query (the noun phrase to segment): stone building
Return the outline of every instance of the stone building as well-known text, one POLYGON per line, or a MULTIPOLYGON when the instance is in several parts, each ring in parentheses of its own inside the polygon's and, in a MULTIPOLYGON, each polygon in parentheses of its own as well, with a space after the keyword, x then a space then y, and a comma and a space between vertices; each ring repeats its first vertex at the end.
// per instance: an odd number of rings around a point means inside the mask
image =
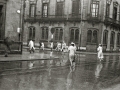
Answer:
POLYGON ((18 35, 17 28, 21 26, 19 26, 20 24, 20 14, 17 13, 17 10, 20 10, 21 6, 22 6, 21 1, 22 0, 0 0, 0 40, 2 40, 6 37, 10 37, 12 39, 16 41, 18 41, 18 35))
MULTIPOLYGON (((69 46, 70 42, 74 42, 76 45, 78 49, 83 49, 89 51, 96 51, 96 47, 97 48, 100 42, 103 46, 104 51, 119 51, 120 43, 120 31, 119 33, 120 25, 120 13, 119 15, 120 9, 120 1, 118 0, 25 0, 25 9, 24 7, 25 12, 23 12, 24 14, 24 29, 21 29, 24 45, 26 45, 29 40, 29 39, 33 39, 35 43, 36 47, 37 46, 39 45, 39 41, 44 42, 46 47, 48 47, 50 42, 53 36, 53 43, 65 41, 69 46)), ((24 5, 24 3, 20 2, 24 0, 7 0, 6 3, 7 10, 6 11, 12 18, 8 17, 6 13, 5 26, 5 36, 9 35, 11 37, 17 37, 18 33, 16 31, 19 24, 19 16, 15 11, 24 5), (8 7, 12 7, 13 8, 8 8, 8 7), (14 18, 13 16, 14 13, 14 18)))

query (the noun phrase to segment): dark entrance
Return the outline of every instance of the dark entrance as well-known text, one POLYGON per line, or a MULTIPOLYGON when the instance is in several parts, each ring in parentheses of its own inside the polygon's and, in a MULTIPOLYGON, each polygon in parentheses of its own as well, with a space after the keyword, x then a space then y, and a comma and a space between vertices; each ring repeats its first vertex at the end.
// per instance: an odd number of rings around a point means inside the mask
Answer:
POLYGON ((3 11, 3 5, 0 5, 0 40, 1 40, 3 36, 2 35, 2 31, 3 19, 3 14, 2 9, 3 11))

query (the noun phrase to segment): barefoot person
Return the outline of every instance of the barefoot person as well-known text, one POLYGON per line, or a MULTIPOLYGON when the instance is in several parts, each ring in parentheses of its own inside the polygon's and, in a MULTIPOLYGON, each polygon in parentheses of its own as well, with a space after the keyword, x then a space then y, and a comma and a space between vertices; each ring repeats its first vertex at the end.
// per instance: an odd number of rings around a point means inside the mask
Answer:
POLYGON ((100 61, 104 59, 103 58, 102 45, 100 43, 97 49, 98 53, 98 58, 100 61))
POLYGON ((73 45, 75 45, 72 41, 71 46, 70 45, 68 49, 69 53, 69 58, 71 65, 72 66, 73 66, 73 62, 76 50, 76 47, 73 45))

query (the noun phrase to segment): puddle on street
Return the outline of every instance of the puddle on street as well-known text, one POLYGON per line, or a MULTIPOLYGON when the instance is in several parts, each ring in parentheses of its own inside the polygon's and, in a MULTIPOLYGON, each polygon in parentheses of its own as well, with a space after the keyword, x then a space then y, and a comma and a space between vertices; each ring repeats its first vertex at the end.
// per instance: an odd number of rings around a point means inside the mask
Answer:
MULTIPOLYGON (((76 57, 76 66, 74 67, 70 67, 70 63, 68 59, 67 55, 60 56, 60 59, 39 60, 23 61, 13 61, 9 62, 5 61, 6 62, 0 62, 0 90, 107 90, 107 88, 109 88, 115 85, 120 84, 120 56, 105 56, 103 61, 101 62, 100 63, 97 59, 96 55, 80 54, 79 53, 76 57)), ((111 90, 113 89, 108 89, 111 90)))

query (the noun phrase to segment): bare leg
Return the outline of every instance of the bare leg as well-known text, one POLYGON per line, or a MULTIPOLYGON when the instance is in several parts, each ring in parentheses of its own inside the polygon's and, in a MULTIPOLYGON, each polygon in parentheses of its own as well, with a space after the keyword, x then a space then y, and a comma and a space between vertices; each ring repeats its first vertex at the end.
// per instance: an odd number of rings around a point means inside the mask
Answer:
POLYGON ((69 58, 71 66, 72 66, 72 59, 70 55, 69 58))

